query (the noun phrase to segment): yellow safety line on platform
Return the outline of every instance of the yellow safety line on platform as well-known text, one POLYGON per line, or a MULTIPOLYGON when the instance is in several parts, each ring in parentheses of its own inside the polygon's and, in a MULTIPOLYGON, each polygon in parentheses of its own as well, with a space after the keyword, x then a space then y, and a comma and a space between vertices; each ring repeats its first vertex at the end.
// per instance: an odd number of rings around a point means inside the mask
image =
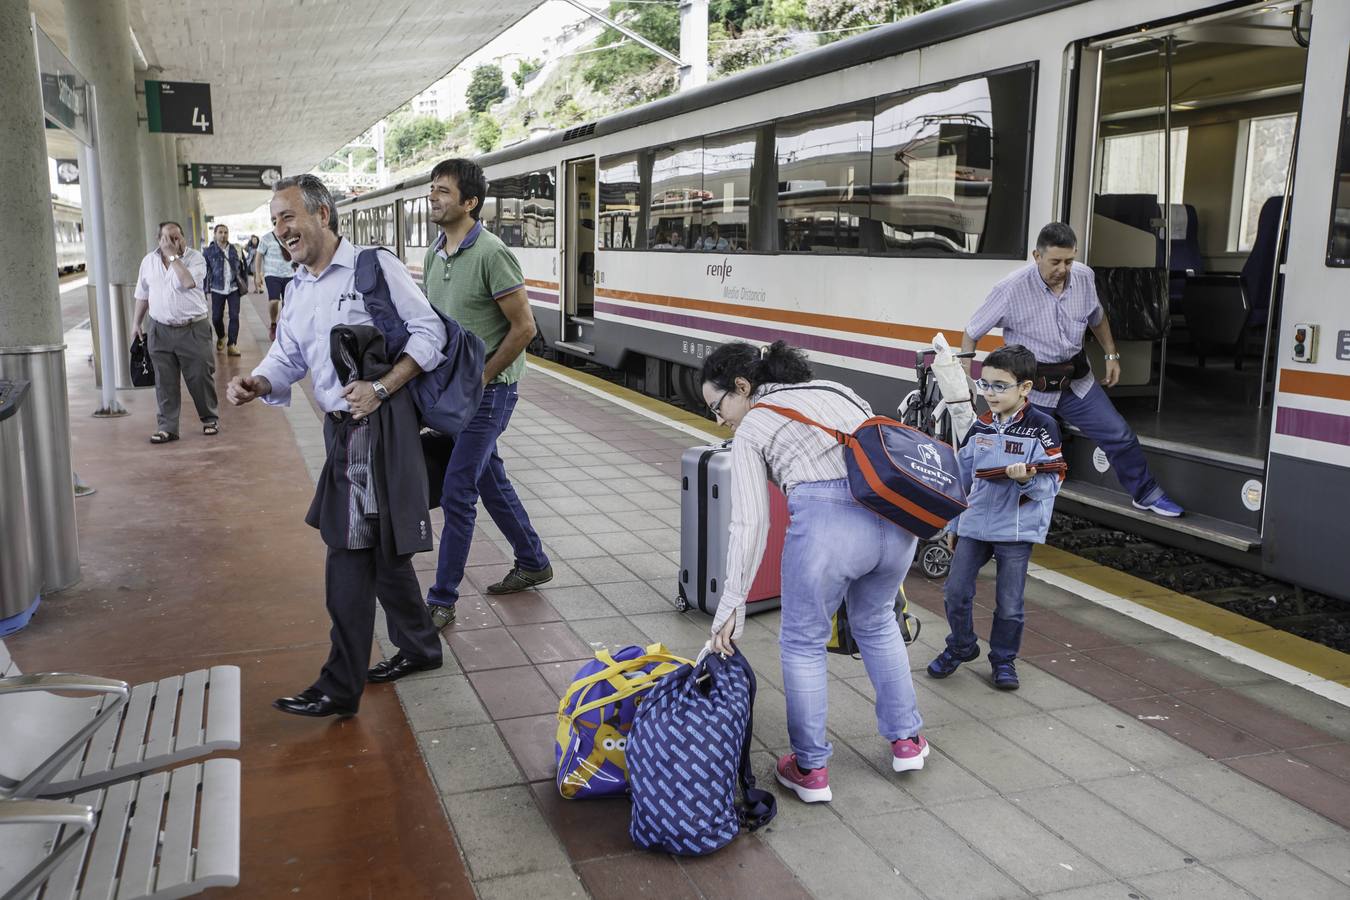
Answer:
POLYGON ((1269 626, 1189 596, 1172 591, 1126 573, 1047 545, 1036 545, 1031 561, 1049 570, 1061 573, 1098 589, 1122 598, 1330 681, 1350 685, 1350 655, 1269 626))
POLYGON ((665 402, 600 378, 529 354, 529 362, 538 367, 617 397, 686 426, 698 429, 723 440, 730 439, 732 435, 731 429, 716 424, 703 417, 679 408, 665 402))

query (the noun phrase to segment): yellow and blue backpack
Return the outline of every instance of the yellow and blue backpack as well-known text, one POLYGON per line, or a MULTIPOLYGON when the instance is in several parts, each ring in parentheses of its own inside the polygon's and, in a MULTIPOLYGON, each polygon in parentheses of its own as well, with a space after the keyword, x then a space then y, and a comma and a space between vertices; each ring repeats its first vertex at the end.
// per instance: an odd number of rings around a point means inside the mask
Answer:
POLYGON ((579 670, 559 706, 555 751, 557 766, 556 782, 561 795, 568 799, 602 797, 627 793, 629 789, 626 756, 627 741, 639 704, 658 681, 681 666, 690 666, 692 661, 670 654, 661 643, 646 646, 628 646, 614 654, 601 650, 579 670))

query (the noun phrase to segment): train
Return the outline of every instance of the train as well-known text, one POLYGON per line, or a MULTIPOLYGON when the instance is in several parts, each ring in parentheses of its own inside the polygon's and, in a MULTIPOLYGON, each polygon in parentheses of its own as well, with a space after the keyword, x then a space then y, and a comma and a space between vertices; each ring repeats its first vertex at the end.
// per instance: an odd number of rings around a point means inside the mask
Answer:
POLYGON ((87 267, 84 244, 84 227, 81 206, 52 197, 52 209, 54 224, 54 237, 58 274, 66 274, 83 270, 87 267))
MULTIPOLYGON (((1072 511, 1343 599, 1350 596, 1350 557, 1340 545, 1339 498, 1350 496, 1350 324, 1342 308, 1350 290, 1350 120, 1346 115, 1350 5, 1338 0, 1133 0, 965 0, 821 48, 480 157, 490 182, 481 220, 519 255, 539 332, 536 351, 613 368, 646 393, 702 405, 697 374, 703 358, 723 341, 785 339, 807 350, 819 374, 852 385, 878 409, 890 411, 913 386, 916 356, 939 331, 953 344, 994 283, 1025 264, 1041 224, 1062 220, 1074 227, 1123 355, 1121 382, 1108 393, 1138 434, 1158 481, 1188 512, 1167 522, 1132 508, 1102 451, 1083 435, 1069 433, 1063 503, 1072 511)), ((425 175, 342 202, 339 227, 352 241, 395 248, 416 276, 436 231, 427 216, 425 175)), ((997 332, 978 342, 979 356, 1002 344, 997 332)), ((1094 369, 1102 372, 1101 350, 1088 341, 1094 369)))

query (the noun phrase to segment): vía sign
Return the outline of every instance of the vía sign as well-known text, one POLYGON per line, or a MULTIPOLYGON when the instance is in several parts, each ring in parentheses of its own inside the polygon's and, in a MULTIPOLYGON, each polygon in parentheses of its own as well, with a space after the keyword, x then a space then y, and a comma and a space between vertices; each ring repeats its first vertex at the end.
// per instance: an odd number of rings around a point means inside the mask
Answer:
POLYGON ((149 132, 193 134, 213 134, 214 130, 210 91, 210 85, 206 83, 173 82, 146 80, 145 84, 148 127, 149 132))

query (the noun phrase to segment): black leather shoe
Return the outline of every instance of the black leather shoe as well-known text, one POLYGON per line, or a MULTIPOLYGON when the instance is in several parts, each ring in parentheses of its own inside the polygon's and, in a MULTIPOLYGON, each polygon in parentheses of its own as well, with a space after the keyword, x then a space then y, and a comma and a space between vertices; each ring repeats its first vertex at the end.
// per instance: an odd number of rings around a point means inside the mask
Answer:
POLYGON ((290 714, 313 717, 323 717, 332 716, 347 717, 355 715, 357 711, 355 708, 343 705, 314 688, 309 688, 295 696, 278 698, 273 704, 276 709, 290 714))
POLYGON ((367 677, 370 683, 385 683, 395 681, 405 676, 418 672, 439 669, 442 665, 442 661, 438 660, 428 663, 417 663, 403 657, 399 652, 394 656, 377 664, 368 670, 367 677))

